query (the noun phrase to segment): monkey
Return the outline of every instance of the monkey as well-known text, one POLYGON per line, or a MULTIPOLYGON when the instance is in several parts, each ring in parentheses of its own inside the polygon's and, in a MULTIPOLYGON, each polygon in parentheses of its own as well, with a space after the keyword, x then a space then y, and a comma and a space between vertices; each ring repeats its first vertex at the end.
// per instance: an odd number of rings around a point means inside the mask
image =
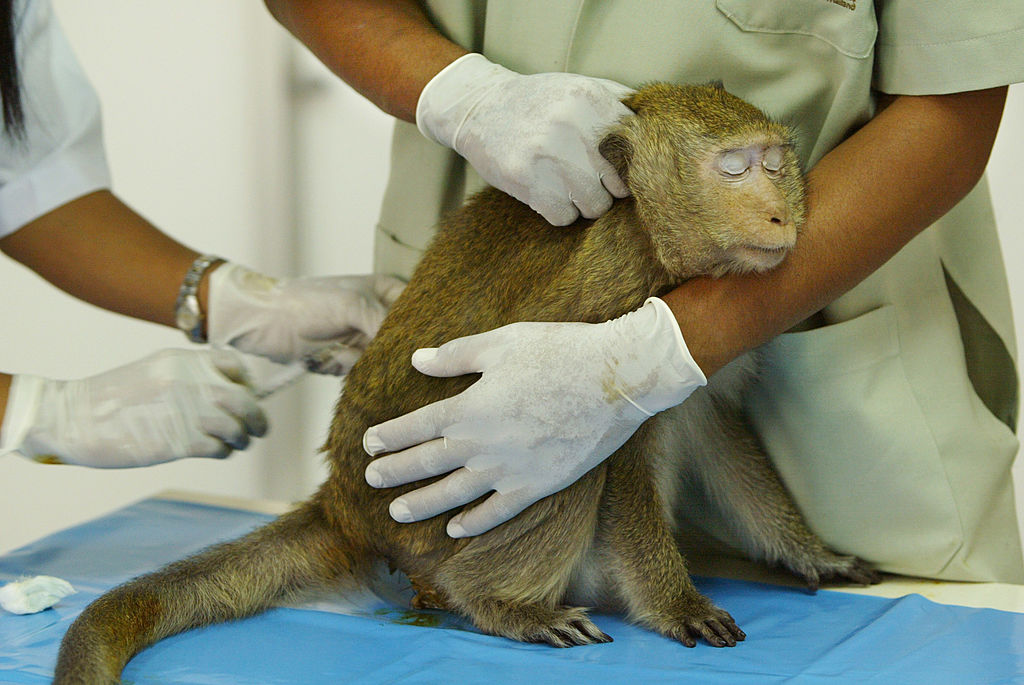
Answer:
POLYGON ((744 418, 741 396, 757 376, 757 354, 734 360, 682 404, 649 418, 621 448, 570 486, 535 503, 514 518, 477 537, 454 539, 445 534, 450 512, 416 523, 399 523, 388 517, 388 502, 424 482, 379 491, 366 484, 362 437, 367 428, 463 391, 480 376, 433 378, 418 373, 409 362, 413 350, 520 321, 608 321, 696 276, 767 271, 780 263, 794 246, 806 214, 806 190, 792 130, 716 84, 684 85, 657 83, 640 88, 623 101, 631 112, 604 134, 599 147, 632 192, 600 217, 555 230, 524 204, 493 188, 482 190, 444 220, 401 296, 348 376, 336 405, 325 446, 330 472, 318 491, 295 509, 240 539, 222 543, 110 590, 88 606, 66 632, 58 657, 55 683, 114 683, 133 654, 164 637, 205 624, 245 617, 320 591, 344 591, 366 585, 380 560, 406 573, 416 591, 416 606, 444 608, 464 616, 484 633, 564 648, 612 640, 591 621, 584 606, 624 612, 632 621, 691 647, 701 638, 713 646, 734 646, 746 636, 730 615, 696 590, 675 537, 689 509, 715 508, 744 552, 752 558, 785 567, 815 589, 821 581, 877 582, 878 576, 863 560, 834 552, 809 529, 744 418))

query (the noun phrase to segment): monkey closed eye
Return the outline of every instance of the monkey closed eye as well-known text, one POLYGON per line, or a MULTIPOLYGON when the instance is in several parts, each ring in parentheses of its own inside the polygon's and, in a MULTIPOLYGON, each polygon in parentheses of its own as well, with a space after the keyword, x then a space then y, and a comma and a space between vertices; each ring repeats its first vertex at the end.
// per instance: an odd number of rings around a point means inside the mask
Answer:
POLYGON ((770 176, 777 176, 782 172, 785 161, 785 145, 753 145, 736 149, 728 149, 721 152, 716 156, 714 164, 720 173, 728 180, 739 180, 745 178, 750 170, 759 165, 770 176))

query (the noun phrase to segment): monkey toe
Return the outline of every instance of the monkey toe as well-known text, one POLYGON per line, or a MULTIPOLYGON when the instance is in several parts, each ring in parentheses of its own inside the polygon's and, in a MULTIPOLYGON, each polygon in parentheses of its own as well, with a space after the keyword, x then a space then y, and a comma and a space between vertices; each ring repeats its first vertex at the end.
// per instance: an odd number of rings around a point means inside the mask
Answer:
POLYGON ((488 632, 526 642, 537 643, 562 648, 611 642, 612 638, 599 629, 588 617, 585 609, 577 607, 548 607, 537 605, 516 605, 509 603, 501 603, 502 612, 493 616, 494 622, 488 621, 488 614, 478 614, 475 618, 478 626, 488 632))
POLYGON ((799 559, 788 565, 792 572, 803 580, 809 593, 816 593, 822 584, 838 585, 849 584, 865 586, 881 582, 881 575, 868 564, 856 556, 836 554, 826 549, 810 558, 799 559))
POLYGON ((575 622, 563 627, 552 627, 543 641, 557 647, 564 647, 581 646, 589 644, 612 642, 612 638, 599 629, 593 624, 588 621, 586 623, 575 622), (551 636, 555 639, 546 639, 551 636))
POLYGON ((449 610, 450 608, 440 595, 435 593, 426 593, 420 590, 410 601, 410 605, 413 609, 422 610, 449 610))
POLYGON ((850 567, 846 574, 846 578, 852 582, 857 584, 866 586, 881 583, 882 577, 880 573, 865 562, 857 557, 853 557, 854 562, 850 567))
POLYGON ((446 600, 440 592, 431 585, 418 578, 410 577, 410 581, 412 588, 416 593, 410 601, 411 607, 418 610, 436 609, 441 610, 448 610, 451 608, 446 600))
POLYGON ((585 635, 589 639, 588 643, 608 643, 613 642, 613 639, 599 628, 592 621, 586 620, 584 621, 577 621, 572 624, 575 629, 581 634, 585 635))
POLYGON ((543 626, 539 627, 527 637, 526 641, 550 645, 554 647, 563 648, 611 642, 612 638, 588 621, 586 623, 576 622, 559 626, 543 626))
POLYGON ((696 647, 697 638, 702 638, 710 645, 716 647, 733 647, 739 642, 745 640, 746 636, 727 612, 711 606, 707 612, 700 615, 692 615, 684 617, 668 629, 663 631, 665 635, 681 642, 688 647, 696 647))
POLYGON ((865 586, 881 582, 881 575, 869 565, 858 557, 849 555, 833 555, 835 556, 814 570, 813 579, 807 575, 803 576, 808 582, 808 589, 815 592, 821 584, 849 584, 865 586))

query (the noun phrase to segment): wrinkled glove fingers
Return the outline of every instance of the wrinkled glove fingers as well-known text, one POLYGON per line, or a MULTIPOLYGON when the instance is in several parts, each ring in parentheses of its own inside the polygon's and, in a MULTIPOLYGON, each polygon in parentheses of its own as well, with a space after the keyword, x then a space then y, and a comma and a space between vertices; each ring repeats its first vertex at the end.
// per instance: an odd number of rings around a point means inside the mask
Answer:
POLYGON ((208 352, 208 359, 215 369, 223 376, 235 383, 248 386, 250 381, 249 374, 240 356, 233 351, 221 348, 211 348, 208 352))
POLYGON ((424 520, 470 502, 487 493, 492 487, 492 476, 484 472, 472 472, 466 469, 459 469, 441 480, 408 493, 392 501, 389 511, 393 519, 403 523, 424 520))
POLYGON ((228 457, 235 449, 225 441, 211 435, 203 435, 194 439, 189 446, 190 454, 181 456, 187 456, 205 458, 223 459, 228 457))
POLYGON ((535 171, 535 182, 528 192, 528 197, 516 197, 528 204, 532 209, 542 215, 547 222, 554 226, 567 226, 573 223, 579 216, 579 212, 573 201, 572 193, 563 176, 562 168, 549 159, 548 163, 538 167, 535 171))
POLYGON ((458 401, 458 396, 422 407, 407 414, 369 428, 363 435, 363 449, 372 457, 388 452, 395 452, 442 437, 443 430, 448 426, 452 409, 458 401))
POLYGON ((389 309, 402 293, 405 287, 405 282, 397 278, 381 274, 376 274, 371 276, 372 280, 372 288, 376 297, 389 309))
POLYGON ((515 494, 504 494, 496 492, 482 503, 453 517, 449 522, 447 529, 449 536, 457 538, 479 535, 502 523, 506 522, 520 513, 534 501, 515 494))
POLYGON ((257 403, 254 395, 241 385, 233 387, 218 388, 215 394, 215 404, 228 416, 234 419, 241 429, 248 435, 260 437, 266 434, 268 427, 268 422, 265 414, 257 403))
POLYGON ((451 440, 439 438, 375 460, 368 465, 365 472, 365 478, 371 486, 379 488, 392 487, 448 473, 464 466, 471 453, 469 449, 451 440))
MULTIPOLYGON (((614 199, 609 193, 603 184, 603 180, 597 174, 587 178, 588 183, 571 190, 569 197, 581 216, 587 219, 596 219, 608 211, 612 204, 614 199)), ((609 167, 608 162, 603 163, 609 167)))
POLYGON ((628 197, 631 193, 626 185, 610 162, 595 151, 598 158, 595 162, 595 168, 598 173, 598 177, 599 181, 607 192, 615 198, 623 198, 628 197))
POLYGON ((196 440, 196 447, 209 452, 196 454, 196 456, 226 456, 233 450, 243 450, 247 448, 250 442, 250 435, 240 421, 235 417, 225 414, 205 416, 200 421, 200 428, 211 440, 196 440), (223 451, 226 446, 227 452, 223 451))
POLYGON ((421 348, 415 351, 411 358, 412 365, 420 372, 435 377, 450 377, 482 372, 496 360, 501 358, 511 326, 505 326, 496 329, 451 340, 436 348, 421 348))

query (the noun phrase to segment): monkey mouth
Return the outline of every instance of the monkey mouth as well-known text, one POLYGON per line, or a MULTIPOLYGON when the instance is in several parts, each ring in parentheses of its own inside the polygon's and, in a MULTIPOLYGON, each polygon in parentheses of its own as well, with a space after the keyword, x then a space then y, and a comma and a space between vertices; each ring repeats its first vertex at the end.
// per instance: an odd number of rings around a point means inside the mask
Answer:
POLYGON ((769 270, 779 265, 788 254, 792 246, 787 244, 786 245, 766 246, 750 244, 734 247, 734 257, 745 269, 759 272, 769 270))

